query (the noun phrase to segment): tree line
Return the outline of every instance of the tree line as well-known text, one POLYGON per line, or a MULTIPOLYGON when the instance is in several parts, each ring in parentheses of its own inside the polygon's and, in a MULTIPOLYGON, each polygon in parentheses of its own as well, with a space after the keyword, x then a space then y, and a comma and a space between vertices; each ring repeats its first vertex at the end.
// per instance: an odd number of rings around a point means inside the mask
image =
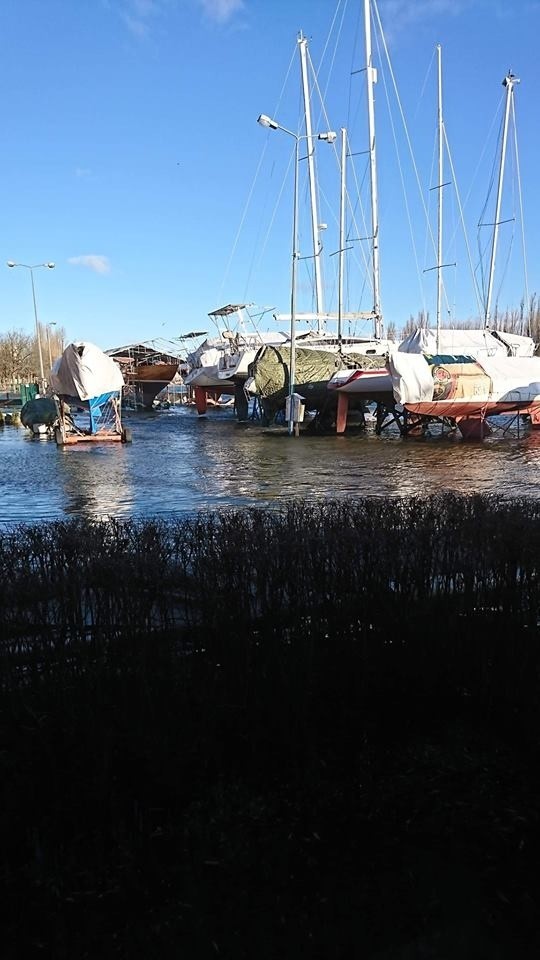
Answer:
MULTIPOLYGON (((38 380, 40 375, 39 348, 36 334, 29 334, 21 330, 12 329, 0 335, 0 383, 5 386, 10 384, 32 382, 38 380)), ((40 338, 44 372, 47 379, 50 372, 51 365, 62 354, 65 338, 65 332, 63 328, 56 328, 51 332, 50 325, 44 326, 40 324, 40 338)))
MULTIPOLYGON (((523 298, 518 307, 502 311, 496 306, 490 325, 497 330, 502 330, 513 334, 532 337, 536 345, 540 344, 540 303, 535 292, 527 304, 523 298)), ((419 328, 432 326, 429 311, 421 310, 415 318, 412 314, 401 330, 401 338, 404 338, 419 328)), ((479 321, 477 317, 462 321, 443 322, 442 326, 457 329, 475 329, 483 325, 483 321, 479 321)), ((388 338, 397 340, 397 329, 395 323, 388 326, 388 338)))

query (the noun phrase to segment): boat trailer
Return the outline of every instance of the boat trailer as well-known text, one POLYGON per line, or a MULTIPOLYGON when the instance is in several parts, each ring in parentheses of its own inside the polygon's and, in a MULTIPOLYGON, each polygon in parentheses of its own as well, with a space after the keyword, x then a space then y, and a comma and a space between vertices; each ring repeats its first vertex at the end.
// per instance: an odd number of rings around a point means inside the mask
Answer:
POLYGON ((120 442, 127 443, 132 441, 131 429, 123 427, 121 417, 121 391, 113 391, 85 401, 73 398, 61 397, 57 398, 58 423, 55 429, 55 439, 58 446, 66 446, 82 443, 120 442), (78 410, 87 413, 88 417, 87 421, 84 425, 76 421, 71 411, 72 406, 76 406, 78 410))

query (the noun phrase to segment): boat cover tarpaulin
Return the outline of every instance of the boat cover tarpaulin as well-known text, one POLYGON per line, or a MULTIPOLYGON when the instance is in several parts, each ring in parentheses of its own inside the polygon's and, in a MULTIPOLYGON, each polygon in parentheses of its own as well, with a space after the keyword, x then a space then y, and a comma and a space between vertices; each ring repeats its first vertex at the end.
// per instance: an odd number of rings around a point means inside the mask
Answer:
POLYGON ((500 340, 509 347, 510 355, 518 357, 533 357, 535 346, 534 340, 530 337, 515 334, 504 331, 495 330, 491 332, 493 337, 500 340))
POLYGON ((405 405, 441 400, 452 400, 457 402, 470 399, 494 402, 502 401, 516 403, 534 400, 540 396, 540 358, 499 356, 480 359, 474 362, 431 363, 421 354, 406 354, 396 350, 391 353, 389 360, 395 402, 405 405))
POLYGON ((68 345, 59 359, 55 363, 51 372, 50 385, 53 392, 61 396, 76 397, 83 401, 108 393, 121 390, 124 384, 124 379, 120 369, 114 360, 90 342, 77 342, 68 345))
POLYGON ((420 327, 401 342, 398 348, 401 353, 452 354, 470 355, 478 359, 500 355, 506 357, 510 353, 516 356, 532 357, 534 350, 534 341, 530 338, 499 331, 492 332, 487 329, 440 329, 438 339, 438 348, 436 331, 420 327))
POLYGON ((218 363, 221 354, 227 343, 221 338, 208 338, 194 350, 187 354, 186 361, 190 368, 203 365, 214 365, 218 363))
MULTIPOLYGON (((257 395, 279 404, 285 400, 289 387, 289 375, 290 349, 286 346, 280 347, 266 346, 261 348, 250 366, 250 373, 254 378, 257 395)), ((308 400, 316 394, 318 390, 324 389, 325 394, 327 383, 337 370, 342 368, 343 362, 338 353, 326 350, 321 350, 297 348, 295 352, 295 390, 303 397, 308 400)))
POLYGON ((21 409, 21 422, 26 427, 31 428, 36 424, 44 424, 51 427, 57 419, 58 415, 57 407, 53 398, 47 397, 36 397, 26 402, 21 409))
POLYGON ((480 361, 482 367, 491 380, 492 384, 492 394, 495 399, 508 401, 521 400, 533 400, 540 396, 540 357, 526 357, 513 356, 509 357, 496 357, 480 361))
POLYGON ((392 378, 392 386, 395 401, 403 406, 408 403, 414 403, 432 400, 434 383, 431 373, 431 369, 422 353, 403 353, 398 349, 390 353, 388 363, 392 378))
MULTIPOLYGON (((384 361, 384 357, 350 352, 344 353, 334 349, 316 349, 297 347, 295 353, 295 391, 309 403, 318 403, 325 402, 327 396, 329 383, 339 371, 345 370, 347 378, 356 370, 370 370, 379 369, 384 361)), ((290 349, 285 344, 283 347, 269 346, 260 349, 249 369, 250 375, 254 381, 254 392, 277 409, 284 401, 288 393, 289 377, 290 349)))

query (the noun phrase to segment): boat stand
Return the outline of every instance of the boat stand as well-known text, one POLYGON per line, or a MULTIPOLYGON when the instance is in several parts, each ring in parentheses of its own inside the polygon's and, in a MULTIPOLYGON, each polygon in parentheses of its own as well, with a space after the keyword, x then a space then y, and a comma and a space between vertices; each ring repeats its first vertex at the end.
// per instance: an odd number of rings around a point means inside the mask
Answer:
POLYGON ((58 397, 58 424, 55 429, 55 439, 58 446, 67 446, 82 443, 120 442, 124 443, 131 442, 132 438, 131 430, 122 427, 121 416, 121 397, 120 390, 83 401, 78 401, 77 406, 81 409, 88 412, 88 424, 85 428, 75 423, 68 406, 66 398, 58 397))

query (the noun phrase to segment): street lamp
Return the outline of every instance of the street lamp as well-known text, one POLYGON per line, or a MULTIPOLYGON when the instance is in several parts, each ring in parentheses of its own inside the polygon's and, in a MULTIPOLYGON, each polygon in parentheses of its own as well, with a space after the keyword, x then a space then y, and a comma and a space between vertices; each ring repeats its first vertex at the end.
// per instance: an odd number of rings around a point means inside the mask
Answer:
POLYGON ((308 135, 299 135, 285 127, 269 116, 260 114, 257 121, 261 126, 274 130, 281 130, 295 139, 294 178, 293 225, 291 285, 291 317, 290 340, 289 385, 288 435, 292 436, 294 432, 294 415, 293 402, 296 371, 296 284, 297 262, 299 256, 297 230, 298 216, 298 177, 299 147, 300 141, 304 139, 311 140, 315 138, 333 144, 336 138, 336 133, 332 131, 308 135))
POLYGON ((56 265, 52 262, 42 263, 33 265, 29 265, 12 261, 7 261, 8 268, 19 267, 24 267, 30 271, 32 291, 34 315, 40 368, 40 393, 44 393, 45 389, 45 382, 42 349, 36 302, 34 281, 33 270, 39 267, 45 267, 52 270, 56 265))
POLYGON ((56 321, 52 321, 46 325, 47 341, 48 348, 49 368, 49 377, 50 379, 50 374, 52 370, 52 359, 51 350, 50 331, 50 327, 56 325, 56 321))

